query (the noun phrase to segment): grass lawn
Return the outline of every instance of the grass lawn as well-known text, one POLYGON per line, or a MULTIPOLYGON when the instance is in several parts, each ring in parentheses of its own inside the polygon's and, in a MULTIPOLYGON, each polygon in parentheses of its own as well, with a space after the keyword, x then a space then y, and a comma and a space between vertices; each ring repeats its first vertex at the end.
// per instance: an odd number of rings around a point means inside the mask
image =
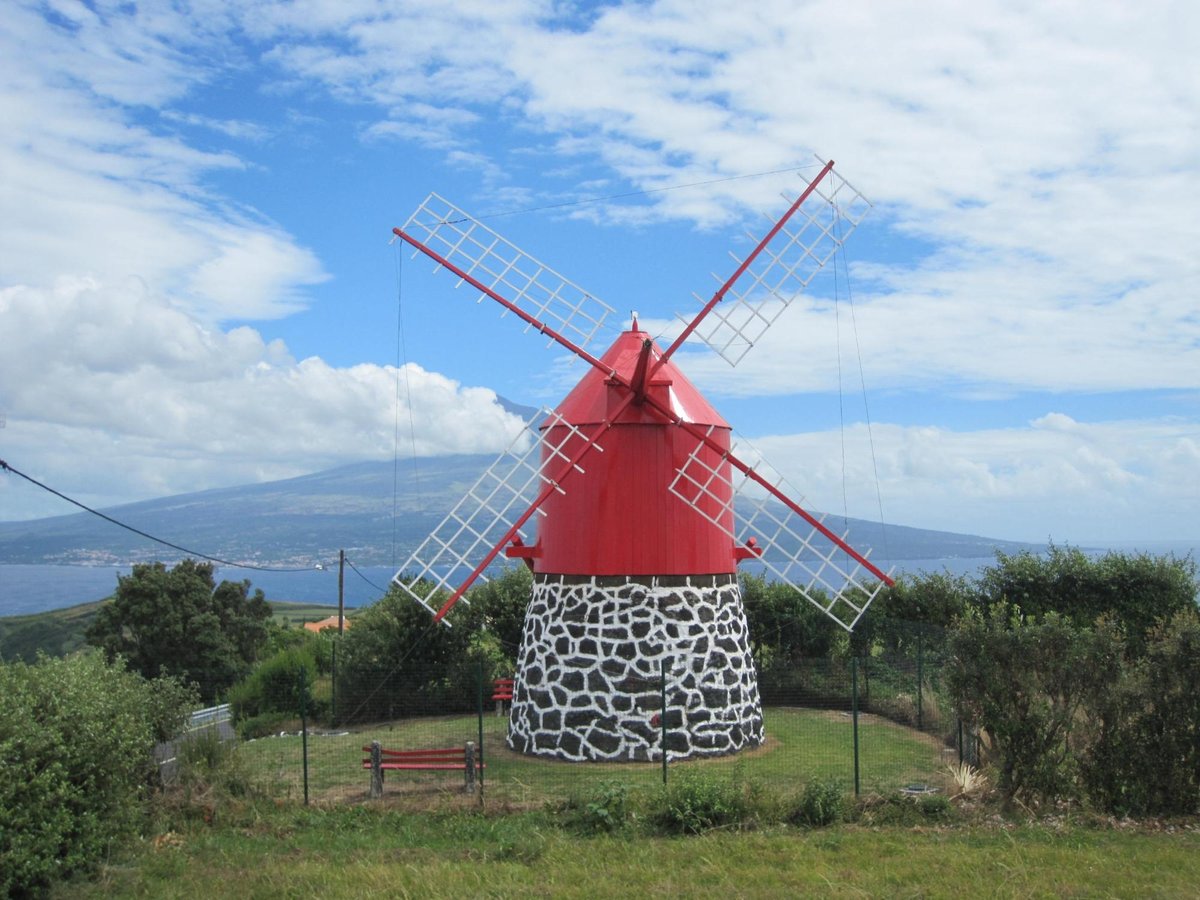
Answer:
MULTIPOLYGON (((765 710, 767 739, 763 747, 734 756, 700 761, 670 763, 671 772, 693 767, 716 771, 736 769, 771 792, 789 793, 813 778, 840 781, 849 792, 853 789, 853 736, 850 716, 841 713, 806 709, 774 708, 765 710)), ((662 784, 661 763, 598 764, 549 761, 516 754, 504 746, 506 718, 484 715, 485 797, 487 804, 527 807, 616 780, 634 788, 662 784)), ((352 801, 365 798, 370 774, 361 769, 362 747, 377 739, 387 748, 406 749, 462 746, 467 740, 478 741, 478 721, 475 716, 409 719, 334 735, 309 735, 309 798, 318 801, 352 801)), ((891 792, 916 781, 946 787, 945 763, 950 757, 934 738, 878 717, 862 714, 859 725, 860 781, 863 791, 891 792)), ((237 752, 254 776, 272 781, 284 797, 303 797, 302 738, 291 735, 262 739, 242 745, 237 752)), ((451 772, 393 772, 386 775, 385 802, 444 808, 465 807, 475 802, 461 795, 462 775, 451 772)))
POLYGON ((558 828, 552 814, 542 811, 492 817, 470 813, 430 814, 345 805, 326 809, 290 807, 211 826, 197 824, 143 843, 132 857, 106 868, 96 881, 59 887, 57 897, 139 896, 192 897, 199 890, 210 896, 435 897, 639 897, 714 896, 767 897, 807 895, 869 897, 1195 897, 1200 880, 1200 832, 1184 829, 1173 833, 1023 826, 955 827, 940 829, 865 828, 845 825, 814 831, 777 827, 757 832, 726 832, 686 838, 577 836, 558 828))

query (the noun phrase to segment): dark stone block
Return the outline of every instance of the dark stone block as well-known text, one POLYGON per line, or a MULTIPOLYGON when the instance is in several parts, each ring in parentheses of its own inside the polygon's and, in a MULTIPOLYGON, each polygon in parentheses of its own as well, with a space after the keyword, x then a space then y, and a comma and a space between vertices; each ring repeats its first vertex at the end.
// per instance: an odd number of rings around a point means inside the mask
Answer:
POLYGON ((545 733, 537 733, 534 738, 534 748, 539 751, 548 750, 556 750, 558 747, 558 741, 556 735, 545 733))
POLYGON ((697 616, 700 622, 707 623, 714 621, 715 615, 714 611, 710 605, 703 604, 696 607, 697 616))
POLYGON ((729 663, 728 657, 724 653, 714 650, 709 655, 705 664, 709 670, 718 671, 726 669, 729 663))
POLYGON ((690 750, 690 743, 689 736, 682 731, 668 732, 666 738, 666 747, 668 751, 680 753, 688 753, 690 750))
POLYGON ((587 683, 586 688, 589 693, 598 696, 609 693, 610 689, 608 683, 600 671, 594 669, 587 674, 587 683))
POLYGON ((646 621, 636 621, 631 624, 630 635, 636 639, 641 639, 646 637, 651 631, 651 623, 646 621))
POLYGON ((624 660, 634 660, 637 656, 637 646, 631 641, 626 641, 615 645, 615 656, 624 660))
POLYGON ((594 721, 595 717, 594 713, 582 711, 568 711, 564 718, 564 726, 567 728, 579 728, 588 726, 594 721))
POLYGON ((584 708, 593 708, 593 699, 585 693, 580 693, 573 697, 570 704, 571 708, 575 709, 584 708))
POLYGON ((594 639, 583 637, 580 641, 578 647, 578 652, 586 656, 595 657, 598 655, 598 648, 597 643, 594 639))
POLYGON ((619 677, 624 675, 628 669, 628 663, 607 657, 600 663, 600 670, 610 677, 619 677))
POLYGON ((584 675, 578 671, 568 671, 562 677, 560 683, 566 689, 573 692, 578 692, 584 690, 585 686, 585 682, 584 675))
POLYGON ((579 757, 581 749, 581 742, 579 736, 572 732, 567 731, 562 733, 558 745, 560 751, 571 757, 579 757))
POLYGON ((586 741, 601 754, 605 756, 610 756, 616 753, 620 748, 621 742, 618 736, 605 730, 594 727, 586 734, 586 741))
POLYGON ((560 711, 556 710, 548 710, 542 716, 542 728, 547 731, 557 731, 561 729, 562 725, 562 715, 560 711))
POLYGON ((729 692, 723 689, 711 687, 703 687, 702 691, 705 706, 710 709, 719 709, 729 705, 729 692))
POLYGON ((560 656, 567 656, 571 651, 571 642, 567 636, 561 636, 556 639, 554 643, 555 652, 560 656))

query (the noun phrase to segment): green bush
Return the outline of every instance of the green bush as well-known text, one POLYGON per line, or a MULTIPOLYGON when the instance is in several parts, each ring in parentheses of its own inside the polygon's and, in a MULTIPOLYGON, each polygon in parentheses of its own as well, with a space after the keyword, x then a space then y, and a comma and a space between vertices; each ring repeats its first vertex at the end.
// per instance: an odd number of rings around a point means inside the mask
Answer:
POLYGON ((632 807, 627 786, 621 782, 604 781, 590 794, 573 796, 563 804, 561 811, 564 815, 564 824, 576 831, 586 834, 615 833, 627 827, 632 818, 632 807))
POLYGON ((824 827, 835 823, 841 818, 844 798, 843 788, 838 782, 830 780, 815 780, 809 782, 787 816, 788 822, 809 827, 824 827))
POLYGON ((1105 619, 1092 628, 1081 628, 1055 613, 1025 618, 1019 609, 1000 602, 982 612, 965 616, 950 635, 947 683, 962 718, 981 729, 998 771, 997 786, 1006 802, 1040 803, 1077 795, 1081 737, 1077 730, 1087 721, 1086 710, 1113 689, 1125 661, 1119 632, 1105 619))
POLYGON ((230 689, 229 700, 235 722, 239 724, 267 713, 299 716, 302 710, 315 715, 313 689, 317 674, 317 664, 311 649, 307 646, 297 645, 280 650, 254 670, 250 676, 230 689))
POLYGON ((87 652, 63 659, 0 665, 0 816, 0 896, 39 892, 55 881, 93 868, 116 843, 133 833, 144 817, 143 800, 156 775, 150 756, 158 736, 177 730, 199 698, 176 682, 160 679, 152 682, 105 660, 99 652, 87 652))
POLYGON ((744 780, 738 770, 724 780, 702 770, 686 769, 677 774, 651 802, 648 820, 655 829, 666 834, 699 834, 716 828, 751 825, 758 819, 759 793, 756 786, 744 780))
POLYGON ((1096 735, 1084 755, 1083 774, 1089 797, 1101 808, 1119 814, 1191 815, 1200 812, 1200 695, 1195 688, 1200 682, 1200 615, 1188 610, 1149 631, 1143 657, 1129 664, 1112 691, 1098 699, 1093 712, 1096 735))

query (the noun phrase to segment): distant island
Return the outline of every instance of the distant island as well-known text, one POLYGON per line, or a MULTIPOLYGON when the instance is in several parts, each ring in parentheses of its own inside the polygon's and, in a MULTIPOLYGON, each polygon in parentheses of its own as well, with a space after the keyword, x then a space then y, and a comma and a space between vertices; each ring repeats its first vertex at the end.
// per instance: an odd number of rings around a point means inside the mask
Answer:
MULTIPOLYGON (((241 563, 276 566, 310 565, 313 559, 336 559, 341 548, 361 565, 385 565, 393 560, 393 545, 402 560, 426 537, 494 459, 491 455, 455 455, 404 462, 396 480, 392 462, 366 462, 347 465, 291 479, 203 491, 119 506, 104 510, 108 515, 148 533, 206 554, 241 563)), ((37 520, 0 523, 0 564, 115 565, 179 558, 179 554, 85 512, 37 520)), ((990 557, 998 550, 1008 553, 1044 549, 1044 545, 1011 541, 831 516, 830 521, 838 531, 848 529, 856 549, 871 550, 875 560, 925 560, 990 557)))

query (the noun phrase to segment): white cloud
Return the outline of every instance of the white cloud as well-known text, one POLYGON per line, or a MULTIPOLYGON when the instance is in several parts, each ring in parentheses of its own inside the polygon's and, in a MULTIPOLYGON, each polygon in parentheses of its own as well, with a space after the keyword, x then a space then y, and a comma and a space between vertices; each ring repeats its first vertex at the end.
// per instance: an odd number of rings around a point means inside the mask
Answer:
POLYGON ((933 426, 853 425, 842 431, 754 438, 752 445, 806 497, 811 507, 832 514, 878 519, 881 503, 885 521, 934 529, 980 533, 980 522, 989 522, 987 536, 1032 541, 1056 540, 1069 542, 1179 539, 1196 535, 1195 510, 1200 507, 1200 483, 1191 475, 1200 459, 1200 421, 1195 419, 1133 420, 1083 424, 1059 412, 1050 412, 1023 427, 957 431, 933 426))
POLYGON ((49 20, 26 8, 11 9, 11 30, 1 39, 0 113, 7 125, 0 135, 0 169, 9 174, 0 185, 0 283, 49 286, 60 274, 87 275, 111 284, 134 276, 211 322, 229 318, 265 318, 287 314, 304 303, 303 289, 328 278, 317 258, 277 227, 236 211, 200 186, 206 174, 244 167, 232 153, 199 151, 175 137, 159 135, 133 121, 133 107, 165 103, 180 96, 212 72, 209 67, 182 52, 205 34, 177 17, 113 8, 98 13, 73 4, 61 6, 49 20))
MULTIPOLYGON (((315 357, 294 361, 281 341, 265 342, 257 331, 245 326, 226 331, 207 327, 134 281, 115 289, 91 280, 62 280, 51 290, 15 286, 0 291, 0 406, 8 412, 4 441, 9 462, 25 471, 24 454, 37 460, 34 475, 69 493, 103 502, 295 475, 350 461, 448 453, 499 452, 522 427, 520 419, 502 410, 490 389, 467 387, 410 363, 404 369, 364 364, 338 369, 315 357), (404 440, 396 446, 396 421, 402 423, 404 440)), ((44 497, 18 499, 11 491, 2 519, 65 511, 44 497)))

